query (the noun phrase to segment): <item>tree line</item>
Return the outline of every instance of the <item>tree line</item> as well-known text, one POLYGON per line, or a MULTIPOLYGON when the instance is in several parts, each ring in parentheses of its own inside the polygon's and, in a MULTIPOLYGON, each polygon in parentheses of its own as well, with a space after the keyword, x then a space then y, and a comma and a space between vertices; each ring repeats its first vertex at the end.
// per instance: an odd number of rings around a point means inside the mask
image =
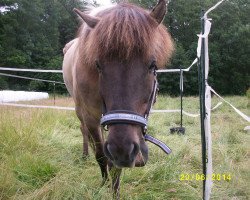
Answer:
MULTIPOLYGON (((79 24, 77 17, 72 11, 74 7, 84 10, 88 6, 89 2, 78 0, 1 0, 0 5, 0 67, 6 67, 52 69, 61 69, 63 56, 62 49, 67 42, 74 38, 79 24)), ((230 0, 224 2, 208 16, 212 18, 212 29, 209 38, 210 72, 208 83, 221 94, 245 94, 246 90, 250 87, 250 61, 249 57, 250 53, 250 26, 249 22, 250 4, 249 0, 230 0)), ((174 39, 176 47, 176 52, 168 68, 187 68, 196 57, 197 37, 201 29, 201 23, 200 21, 202 8, 206 10, 219 1, 216 0, 169 0, 168 7, 168 11, 163 23, 167 26, 169 31, 174 39)), ((28 90, 45 91, 53 91, 53 84, 31 80, 20 79, 2 76, 0 74, 0 89, 28 90)), ((160 91, 166 93, 173 95, 178 95, 179 91, 179 74, 159 74, 160 87, 160 91)), ((184 73, 184 93, 187 95, 196 95, 198 92, 198 81, 197 68, 195 65, 190 72, 184 73)), ((32 73, 16 72, 12 74, 56 81, 62 81, 62 74, 32 73)), ((133 0, 132 2, 145 8, 151 9, 156 3, 156 0, 133 0)), ((62 93, 66 93, 66 88, 62 85, 56 85, 56 91, 62 93)), ((94 0, 93 4, 98 5, 94 0)))

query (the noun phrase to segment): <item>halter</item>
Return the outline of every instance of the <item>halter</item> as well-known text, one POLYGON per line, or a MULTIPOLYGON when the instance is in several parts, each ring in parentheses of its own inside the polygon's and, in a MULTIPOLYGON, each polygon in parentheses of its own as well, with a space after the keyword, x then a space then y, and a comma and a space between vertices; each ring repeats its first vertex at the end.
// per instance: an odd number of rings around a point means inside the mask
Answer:
POLYGON ((148 117, 151 109, 153 105, 156 101, 157 94, 158 88, 158 84, 156 71, 154 71, 154 81, 153 90, 150 96, 150 99, 145 113, 144 116, 129 110, 115 110, 108 112, 106 112, 106 107, 104 101, 103 104, 103 110, 104 114, 102 114, 102 119, 101 117, 100 124, 104 127, 105 127, 112 124, 132 124, 141 126, 143 129, 143 133, 145 134, 147 130, 148 121, 148 117))
POLYGON ((162 149, 165 153, 169 154, 171 153, 171 149, 165 144, 161 141, 157 139, 150 135, 146 134, 147 130, 148 122, 148 117, 153 105, 156 101, 157 95, 157 91, 159 90, 158 86, 157 75, 156 70, 154 70, 154 81, 153 90, 150 96, 150 99, 145 113, 144 116, 141 115, 132 111, 126 110, 115 110, 108 112, 106 112, 106 107, 104 101, 103 104, 103 113, 101 118, 100 123, 104 128, 110 126, 108 125, 117 124, 129 124, 138 125, 142 127, 143 132, 145 140, 150 142, 156 145, 162 149))

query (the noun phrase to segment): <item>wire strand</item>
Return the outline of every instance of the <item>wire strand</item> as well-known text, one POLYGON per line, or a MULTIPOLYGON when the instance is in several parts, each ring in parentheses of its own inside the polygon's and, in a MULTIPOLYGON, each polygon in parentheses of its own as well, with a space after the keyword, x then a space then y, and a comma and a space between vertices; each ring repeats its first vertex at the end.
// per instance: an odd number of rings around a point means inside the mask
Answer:
POLYGON ((61 84, 65 85, 65 83, 57 81, 54 81, 43 79, 34 78, 22 76, 14 75, 4 73, 0 73, 1 76, 4 76, 18 78, 25 79, 38 81, 52 83, 61 84))

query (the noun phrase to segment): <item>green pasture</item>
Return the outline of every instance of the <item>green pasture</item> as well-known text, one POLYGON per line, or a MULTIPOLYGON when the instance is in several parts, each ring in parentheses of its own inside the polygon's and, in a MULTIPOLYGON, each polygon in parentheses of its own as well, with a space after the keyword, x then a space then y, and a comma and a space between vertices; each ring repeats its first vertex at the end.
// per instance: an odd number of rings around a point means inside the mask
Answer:
MULTIPOLYGON (((87 200, 112 200, 112 194, 108 185, 101 186, 101 176, 99 168, 92 152, 89 158, 82 159, 82 137, 79 127, 79 123, 74 112, 53 110, 6 107, 0 106, 0 199, 31 200, 58 200, 62 199, 87 200)), ((197 177, 202 174, 200 131, 199 118, 184 117, 185 135, 170 134, 169 128, 176 126, 180 123, 180 113, 168 113, 166 114, 152 114, 150 120, 149 133, 165 142, 172 150, 172 154, 166 155, 156 146, 149 144, 149 160, 146 166, 142 168, 127 169, 123 170, 121 181, 121 200, 197 200, 202 199, 202 181, 197 177)), ((237 114, 228 105, 224 104, 212 112, 213 164, 213 168, 216 175, 213 186, 211 199, 218 200, 246 200, 250 198, 250 133, 243 130, 249 124, 237 114)), ((180 104, 179 98, 172 98, 168 96, 160 96, 154 109, 180 109, 180 104)), ((225 98, 249 117, 250 113, 250 106, 249 99, 244 96, 232 96, 225 98)), ((184 97, 184 110, 191 113, 199 113, 199 103, 197 97, 184 97)), ((218 98, 213 97, 213 105, 219 102, 218 98)))

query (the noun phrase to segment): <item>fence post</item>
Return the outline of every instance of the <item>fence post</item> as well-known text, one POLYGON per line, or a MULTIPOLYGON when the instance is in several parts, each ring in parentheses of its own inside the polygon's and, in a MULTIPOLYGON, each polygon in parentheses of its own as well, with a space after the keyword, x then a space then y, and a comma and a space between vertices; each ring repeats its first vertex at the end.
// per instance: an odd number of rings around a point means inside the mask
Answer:
POLYGON ((185 132, 185 128, 183 126, 183 71, 181 66, 180 68, 180 90, 181 104, 181 130, 184 135, 185 132))
POLYGON ((185 134, 185 127, 183 127, 183 71, 181 65, 180 68, 180 83, 179 81, 180 87, 179 86, 180 91, 180 95, 181 107, 181 114, 180 118, 181 117, 180 125, 181 126, 177 127, 170 128, 170 133, 172 133, 172 134, 176 132, 178 133, 185 134))
MULTIPOLYGON (((206 165, 207 159, 206 144, 205 131, 204 120, 206 116, 205 103, 205 38, 202 38, 201 49, 201 56, 199 62, 198 71, 199 89, 200 109, 200 118, 201 130, 201 134, 202 154, 202 164, 204 177, 203 184, 203 199, 205 199, 205 194, 206 174, 206 165)), ((202 10, 201 15, 201 24, 202 34, 204 34, 205 25, 204 14, 204 10, 202 10)))

